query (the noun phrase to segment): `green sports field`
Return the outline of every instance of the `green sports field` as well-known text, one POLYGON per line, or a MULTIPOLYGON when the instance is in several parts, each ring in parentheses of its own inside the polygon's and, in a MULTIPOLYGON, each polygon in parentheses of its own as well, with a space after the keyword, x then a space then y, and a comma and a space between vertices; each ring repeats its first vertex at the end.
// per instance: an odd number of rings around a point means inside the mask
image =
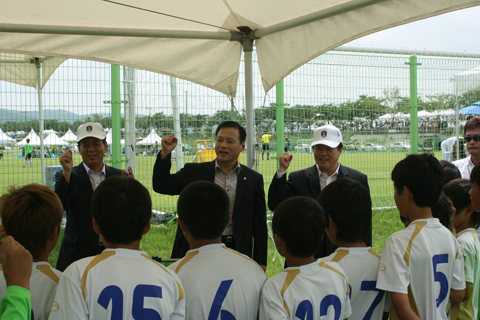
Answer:
MULTIPOLYGON (((340 158, 342 164, 351 167, 367 174, 368 178, 374 207, 381 210, 373 210, 373 249, 380 253, 383 244, 390 234, 400 229, 402 225, 398 217, 398 211, 394 208, 393 189, 390 174, 395 164, 407 155, 403 152, 353 152, 349 153, 344 151, 340 158)), ((17 150, 6 150, 3 158, 0 162, 0 192, 4 193, 7 187, 12 184, 19 185, 35 182, 41 183, 41 173, 40 158, 33 159, 34 167, 30 168, 29 164, 23 169, 24 159, 18 159, 17 150)), ((145 236, 140 248, 150 255, 165 258, 169 257, 173 243, 176 226, 175 222, 152 226, 151 231, 145 236)), ((145 185, 150 191, 152 196, 154 209, 166 212, 175 212, 176 201, 177 197, 156 194, 152 189, 151 178, 155 157, 149 156, 138 156, 136 160, 135 177, 145 185)), ((265 182, 265 192, 267 193, 270 182, 276 170, 276 154, 272 153, 269 160, 259 160, 258 171, 263 174, 265 182)), ((267 276, 274 275, 282 270, 283 262, 276 252, 270 238, 269 245, 269 258, 267 276)), ((313 154, 293 153, 294 157, 288 172, 314 165, 313 154)), ((52 159, 45 159, 46 166, 59 166, 58 158, 52 159)), ((51 255, 49 262, 54 266, 58 253, 58 245, 51 255)), ((74 157, 74 164, 81 163, 81 157, 77 153, 74 157)), ((186 156, 184 162, 190 161, 194 156, 186 156)), ((176 163, 174 161, 171 172, 176 172, 176 163)), ((245 153, 242 157, 242 163, 246 163, 245 153)))

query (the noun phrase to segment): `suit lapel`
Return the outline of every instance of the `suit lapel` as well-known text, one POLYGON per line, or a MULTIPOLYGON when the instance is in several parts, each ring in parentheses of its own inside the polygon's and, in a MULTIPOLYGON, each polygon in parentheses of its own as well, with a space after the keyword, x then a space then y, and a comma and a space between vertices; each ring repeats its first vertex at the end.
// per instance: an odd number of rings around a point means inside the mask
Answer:
POLYGON ((318 171, 318 170, 315 164, 314 166, 307 169, 308 183, 310 190, 311 193, 315 200, 317 199, 320 193, 320 183, 318 171))
POLYGON ((338 175, 338 179, 347 177, 349 174, 347 170, 346 170, 344 166, 342 166, 339 162, 340 169, 339 167, 338 175))
POLYGON ((237 176, 237 180, 236 193, 235 203, 233 212, 234 212, 238 209, 237 208, 241 202, 243 195, 247 193, 248 179, 247 175, 242 165, 240 165, 240 171, 237 176))

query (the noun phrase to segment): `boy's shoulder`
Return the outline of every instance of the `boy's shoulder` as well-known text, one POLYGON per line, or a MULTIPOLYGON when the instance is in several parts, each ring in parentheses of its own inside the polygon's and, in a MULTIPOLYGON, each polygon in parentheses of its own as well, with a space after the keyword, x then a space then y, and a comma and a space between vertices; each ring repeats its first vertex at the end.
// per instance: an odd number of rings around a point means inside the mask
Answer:
POLYGON ((234 250, 228 248, 222 243, 218 244, 211 244, 203 246, 197 249, 189 250, 185 256, 185 257, 170 265, 168 268, 178 273, 185 268, 189 269, 191 268, 195 268, 199 265, 216 265, 216 269, 220 266, 224 267, 230 270, 237 270, 247 272, 257 272, 264 274, 263 269, 252 259, 234 250))
POLYGON ((330 255, 321 259, 321 261, 328 262, 330 261, 339 263, 344 260, 357 260, 361 261, 364 259, 372 258, 375 259, 380 259, 380 255, 376 252, 370 247, 340 247, 334 252, 330 255))

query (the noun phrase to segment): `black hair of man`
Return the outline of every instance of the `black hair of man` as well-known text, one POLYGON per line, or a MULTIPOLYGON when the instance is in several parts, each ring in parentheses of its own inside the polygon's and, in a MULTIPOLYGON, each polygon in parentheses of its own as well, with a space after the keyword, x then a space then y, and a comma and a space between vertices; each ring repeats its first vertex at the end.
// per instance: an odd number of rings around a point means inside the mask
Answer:
POLYGON ((177 212, 179 217, 184 222, 193 238, 197 240, 210 240, 215 239, 221 236, 230 218, 230 204, 228 195, 224 189, 217 184, 207 181, 198 181, 190 184, 182 190, 178 199, 177 206, 177 212))
POLYGON ((480 168, 479 170, 480 165, 478 164, 476 164, 472 170, 470 177, 470 181, 473 185, 474 182, 477 186, 480 186, 480 168))
POLYGON ((433 207, 438 200, 443 186, 444 176, 444 171, 438 160, 432 154, 415 154, 413 155, 409 155, 405 158, 397 163, 392 171, 391 178, 397 190, 398 194, 402 194, 404 185, 412 192, 414 203, 419 207, 433 207))
POLYGON ((480 128, 480 117, 473 117, 467 121, 464 126, 464 136, 466 136, 466 132, 469 130, 473 130, 477 128, 480 128))
POLYGON ((461 174, 460 171, 457 166, 456 166, 452 163, 446 160, 439 160, 439 161, 442 166, 444 170, 444 185, 451 181, 455 179, 461 178, 461 174))
POLYGON ((113 244, 118 244, 127 245, 133 242, 141 239, 144 230, 151 218, 152 212, 152 204, 150 195, 147 189, 137 180, 123 176, 113 176, 104 180, 96 189, 92 197, 92 215, 95 219, 105 240, 113 244))
POLYGON ((238 130, 239 131, 240 143, 243 143, 246 139, 246 130, 238 123, 234 121, 224 121, 217 127, 215 136, 217 136, 220 129, 225 128, 233 128, 238 130))
MULTIPOLYGON (((466 208, 471 205, 471 201, 470 190, 472 186, 472 182, 466 179, 455 179, 450 182, 444 186, 444 190, 445 194, 449 197, 453 204, 457 212, 457 215, 466 208)), ((480 226, 480 212, 473 211, 471 219, 472 227, 477 228, 480 226)))
POLYGON ((449 198, 442 192, 438 200, 432 208, 432 214, 434 218, 438 218, 441 224, 447 228, 449 228, 450 224, 451 213, 450 209, 451 209, 449 201, 448 202, 449 198))
POLYGON ((317 252, 325 232, 326 215, 324 211, 316 201, 308 197, 301 196, 297 196, 288 199, 280 203, 275 210, 272 220, 272 231, 280 237, 285 244, 287 252, 293 257, 307 258, 312 256, 317 252))
MULTIPOLYGON (((339 179, 326 186, 319 195, 318 201, 325 212, 337 226, 337 232, 336 239, 342 241, 352 243, 365 242, 369 233, 371 222, 371 210, 372 204, 369 191, 360 183, 351 179, 339 179)), ((328 217, 326 221, 327 230, 330 226, 328 217)))

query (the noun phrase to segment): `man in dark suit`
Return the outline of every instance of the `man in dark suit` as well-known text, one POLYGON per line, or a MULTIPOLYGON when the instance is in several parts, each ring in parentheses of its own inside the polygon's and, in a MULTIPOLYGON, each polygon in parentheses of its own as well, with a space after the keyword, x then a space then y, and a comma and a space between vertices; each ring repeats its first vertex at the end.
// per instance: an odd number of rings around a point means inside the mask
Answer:
MULTIPOLYGON (((79 126, 77 132, 78 149, 83 160, 78 166, 73 166, 72 150, 67 150, 60 156, 59 160, 63 170, 56 173, 55 180, 55 191, 62 203, 64 209, 67 213, 67 222, 57 262, 56 269, 63 271, 72 263, 82 258, 100 254, 105 248, 100 238, 95 232, 93 228, 91 210, 91 199, 94 191, 101 182, 112 175, 126 175, 126 171, 110 167, 104 164, 104 155, 107 149, 106 134, 101 124, 89 122, 79 126)), ((133 170, 129 167, 129 176, 133 178, 133 170)))
MULTIPOLYGON (((338 179, 345 178, 356 180, 362 184, 369 190, 367 176, 360 172, 342 165, 338 161, 343 149, 342 140, 342 135, 339 129, 331 125, 326 125, 315 129, 311 146, 316 164, 311 167, 291 173, 286 181, 286 172, 294 156, 287 153, 280 155, 279 159, 280 167, 274 176, 268 192, 268 206, 272 211, 284 200, 294 196, 307 196, 317 200, 322 189, 332 182, 338 179)), ((317 258, 329 255, 336 250, 336 246, 331 243, 328 238, 324 236, 321 246, 315 257, 317 258)), ((367 241, 367 246, 371 246, 371 227, 367 241)))
MULTIPOLYGON (((265 196, 263 182, 263 176, 238 162, 239 155, 245 148, 246 130, 237 123, 232 121, 226 121, 219 125, 216 132, 215 150, 217 157, 213 162, 186 164, 181 170, 174 174, 170 174, 171 164, 171 153, 176 147, 178 140, 172 135, 162 138, 162 149, 158 154, 153 173, 153 188, 157 193, 172 195, 177 195, 189 184, 195 181, 204 180, 216 183, 226 190, 230 200, 230 212, 232 216, 231 222, 223 232, 222 241, 226 246, 250 257, 265 269, 267 260, 267 230, 265 196)), ((172 258, 182 258, 189 249, 189 245, 180 228, 177 228, 177 233, 172 253, 172 258)))

